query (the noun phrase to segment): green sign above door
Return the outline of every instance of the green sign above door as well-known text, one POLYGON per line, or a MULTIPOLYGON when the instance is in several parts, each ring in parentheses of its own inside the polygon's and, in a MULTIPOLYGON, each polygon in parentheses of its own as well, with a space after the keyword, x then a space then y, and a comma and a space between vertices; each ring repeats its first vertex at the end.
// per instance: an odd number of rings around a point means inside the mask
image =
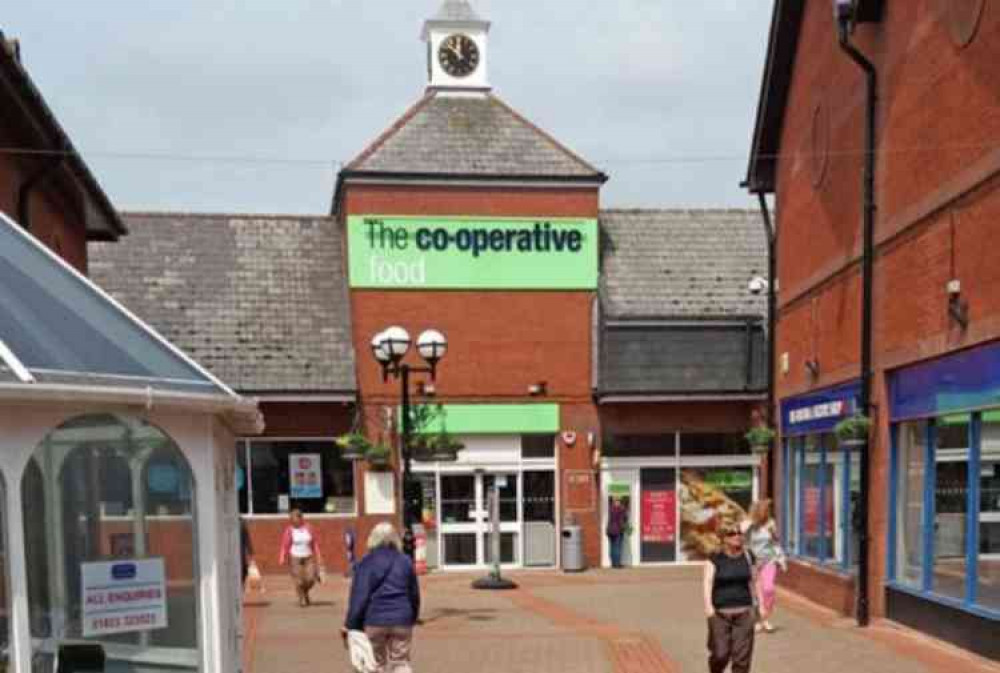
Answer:
POLYGON ((598 225, 595 219, 526 218, 520 219, 449 217, 348 216, 347 229, 350 287, 356 288, 419 290, 452 289, 529 289, 596 290, 598 277, 598 225))

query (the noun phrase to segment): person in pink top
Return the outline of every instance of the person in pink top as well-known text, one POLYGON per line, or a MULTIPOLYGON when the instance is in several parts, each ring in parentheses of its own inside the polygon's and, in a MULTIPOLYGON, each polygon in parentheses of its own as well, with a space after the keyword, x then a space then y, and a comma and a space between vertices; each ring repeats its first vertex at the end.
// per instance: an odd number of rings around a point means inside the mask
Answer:
POLYGON ((302 512, 298 509, 293 509, 290 513, 290 523, 285 529, 282 536, 279 561, 281 565, 288 563, 298 597, 300 607, 310 606, 309 592, 317 582, 319 567, 322 561, 318 537, 310 525, 305 522, 302 512))

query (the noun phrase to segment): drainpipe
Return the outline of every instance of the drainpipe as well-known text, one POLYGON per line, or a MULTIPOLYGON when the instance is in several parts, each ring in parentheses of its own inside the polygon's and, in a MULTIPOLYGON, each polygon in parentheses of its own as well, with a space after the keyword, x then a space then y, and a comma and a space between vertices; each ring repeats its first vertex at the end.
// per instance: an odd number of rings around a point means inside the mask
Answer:
POLYGON ((60 154, 48 160, 25 180, 18 189, 17 206, 17 212, 18 222, 25 231, 30 231, 31 227, 30 222, 31 211, 30 206, 30 198, 33 191, 60 166, 65 159, 64 155, 60 154))
MULTIPOLYGON (((777 273, 776 232, 771 220, 771 215, 763 191, 756 191, 767 240, 768 273, 767 277, 768 297, 767 320, 767 343, 768 347, 767 370, 767 412, 766 422, 772 429, 777 428, 774 375, 776 360, 776 317, 777 273)), ((776 447, 773 447, 769 456, 766 476, 768 497, 774 499, 775 467, 777 454, 776 447)))
MULTIPOLYGON (((875 195, 875 166, 877 91, 877 73, 874 65, 850 43, 850 31, 854 20, 853 5, 849 8, 839 1, 835 6, 839 46, 864 72, 866 79, 865 152, 862 274, 863 285, 861 343, 861 377, 860 412, 871 418, 872 357, 872 318, 874 255, 874 230, 876 210, 875 195)), ((870 438, 861 451, 861 468, 859 532, 859 565, 857 581, 856 617, 859 627, 869 625, 869 505, 870 483, 870 438)))

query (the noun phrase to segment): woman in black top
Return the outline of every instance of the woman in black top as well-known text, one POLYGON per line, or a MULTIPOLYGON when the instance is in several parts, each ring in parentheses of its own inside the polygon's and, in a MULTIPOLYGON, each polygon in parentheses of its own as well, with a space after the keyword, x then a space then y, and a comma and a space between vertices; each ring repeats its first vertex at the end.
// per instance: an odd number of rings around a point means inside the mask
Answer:
POLYGON ((742 535, 737 525, 727 524, 721 529, 722 549, 706 561, 703 586, 705 610, 708 622, 709 673, 723 673, 730 664, 732 673, 750 673, 754 643, 755 610, 753 561, 750 555, 744 548, 742 535))

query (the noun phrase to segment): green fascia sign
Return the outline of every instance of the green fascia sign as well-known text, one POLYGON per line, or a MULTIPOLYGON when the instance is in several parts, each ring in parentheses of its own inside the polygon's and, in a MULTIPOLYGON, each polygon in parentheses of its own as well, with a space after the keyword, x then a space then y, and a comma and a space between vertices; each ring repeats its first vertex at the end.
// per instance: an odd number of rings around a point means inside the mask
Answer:
POLYGON ((631 485, 627 483, 615 483, 613 482, 608 484, 608 494, 612 497, 631 497, 631 485))
POLYGON ((347 217, 347 231, 350 287, 354 288, 416 290, 477 289, 545 290, 596 290, 598 281, 598 224, 596 219, 533 218, 418 217, 358 215, 347 217))
POLYGON ((752 489, 752 475, 749 470, 731 471, 713 471, 706 471, 704 482, 709 484, 717 488, 724 490, 747 490, 752 489))
POLYGON ((444 430, 453 435, 520 434, 556 434, 559 430, 559 404, 445 404, 441 415, 427 428, 422 430, 423 434, 434 434, 444 430))

